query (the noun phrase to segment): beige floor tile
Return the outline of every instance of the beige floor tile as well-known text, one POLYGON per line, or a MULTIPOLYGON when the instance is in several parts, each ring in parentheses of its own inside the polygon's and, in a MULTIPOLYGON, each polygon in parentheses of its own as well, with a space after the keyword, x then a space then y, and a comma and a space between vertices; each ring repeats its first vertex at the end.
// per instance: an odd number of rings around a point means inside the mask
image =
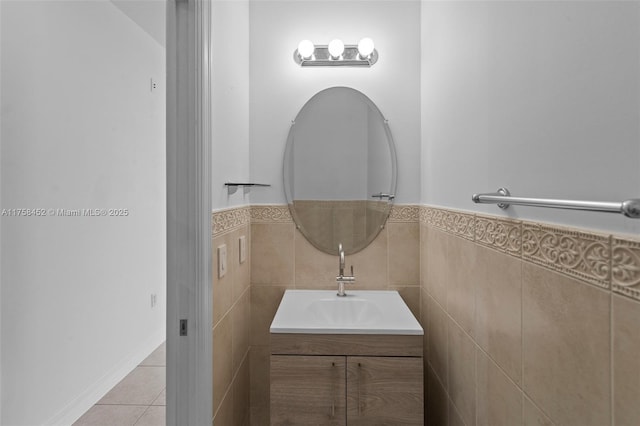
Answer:
POLYGON ((610 402, 611 398, 610 383, 610 293, 555 272, 524 262, 523 267, 523 389, 556 424, 602 426, 610 423, 610 402))
POLYGON ((140 366, 166 366, 166 342, 163 342, 160 346, 153 351, 147 358, 140 363, 140 366))
POLYGON ((133 405, 150 405, 160 394, 164 390, 166 381, 166 367, 140 366, 137 367, 119 383, 104 396, 97 404, 104 405, 116 405, 120 404, 133 405))
POLYGON ((150 406, 135 424, 135 426, 166 426, 166 411, 164 406, 150 406))
POLYGON ((73 426, 133 426, 136 422, 147 410, 147 406, 127 405, 95 405, 90 409, 84 415, 73 424, 73 426))
POLYGON ((166 387, 160 394, 153 402, 152 405, 157 406, 166 406, 166 387))

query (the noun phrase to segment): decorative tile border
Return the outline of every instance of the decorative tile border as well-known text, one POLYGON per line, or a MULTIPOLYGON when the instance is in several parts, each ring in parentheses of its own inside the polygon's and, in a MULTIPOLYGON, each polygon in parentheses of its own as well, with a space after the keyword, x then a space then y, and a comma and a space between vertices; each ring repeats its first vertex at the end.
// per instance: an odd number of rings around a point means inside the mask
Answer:
POLYGON ((252 223, 291 223, 293 222, 288 205, 253 205, 250 210, 251 220, 252 223))
MULTIPOLYGON (((251 220, 252 223, 273 223, 292 222, 293 220, 287 205, 253 205, 250 210, 251 220)), ((420 207, 416 205, 394 205, 391 210, 389 217, 389 222, 419 222, 420 207)))
POLYGON ((419 206, 415 205, 393 205, 388 219, 389 222, 418 222, 420 210, 419 206))
POLYGON ((610 237, 586 232, 542 225, 534 223, 524 223, 522 235, 523 259, 546 267, 604 288, 610 288, 611 252, 610 237))
POLYGON ((443 209, 430 209, 427 219, 427 223, 432 226, 443 231, 449 231, 447 224, 447 211, 443 209))
POLYGON ((460 237, 473 241, 475 238, 476 231, 475 226, 475 215, 452 211, 447 211, 446 217, 447 231, 460 237))
POLYGON ((626 240, 614 237, 612 239, 612 271, 611 275, 613 291, 626 295, 635 299, 640 300, 640 241, 626 240))
POLYGON ((501 219, 485 216, 475 215, 475 240, 477 243, 517 257, 521 257, 522 239, 522 222, 508 219, 501 219))
POLYGON ((463 212, 420 206, 418 216, 419 222, 433 226, 439 229, 469 240, 474 240, 475 231, 474 226, 475 219, 473 214, 463 213, 463 212))
POLYGON ((212 214, 212 236, 216 237, 232 231, 242 226, 250 224, 250 206, 244 206, 242 207, 236 208, 214 212, 212 214))
POLYGON ((470 239, 477 243, 574 278, 584 282, 640 301, 640 239, 630 239, 585 230, 552 226, 544 223, 524 222, 501 217, 476 214, 472 214, 423 205, 419 207, 419 221, 456 236, 470 239), (473 224, 474 235, 470 237, 468 223, 473 224))

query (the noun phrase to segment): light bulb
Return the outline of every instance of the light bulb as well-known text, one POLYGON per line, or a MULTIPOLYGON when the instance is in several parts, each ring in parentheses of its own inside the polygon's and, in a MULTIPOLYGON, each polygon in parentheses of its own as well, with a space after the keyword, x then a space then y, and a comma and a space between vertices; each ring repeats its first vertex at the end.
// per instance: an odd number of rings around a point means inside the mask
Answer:
POLYGON ((335 39, 330 42, 328 46, 328 50, 332 58, 333 59, 337 59, 343 54, 344 50, 344 44, 341 40, 337 39, 335 39))
POLYGON ((304 59, 310 59, 313 55, 315 48, 314 44, 309 40, 303 40, 299 43, 298 48, 298 54, 304 59))
POLYGON ((373 53, 374 49, 374 44, 371 38, 366 37, 362 39, 361 39, 358 44, 358 50, 360 57, 364 59, 367 58, 373 53))

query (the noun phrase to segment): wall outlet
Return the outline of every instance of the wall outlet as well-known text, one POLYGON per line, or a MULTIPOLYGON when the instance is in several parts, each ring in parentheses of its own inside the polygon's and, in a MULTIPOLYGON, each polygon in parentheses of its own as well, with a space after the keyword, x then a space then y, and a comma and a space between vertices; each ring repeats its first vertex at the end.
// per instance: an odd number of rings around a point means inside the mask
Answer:
POLYGON ((244 235, 239 237, 239 261, 242 265, 246 260, 246 238, 244 235))
POLYGON ((226 275, 227 269, 227 248, 225 243, 217 248, 218 254, 218 277, 221 278, 226 275))
POLYGON ((155 294, 151 294, 151 298, 150 296, 151 302, 151 308, 154 308, 156 306, 157 302, 157 295, 155 294))
POLYGON ((150 88, 152 92, 158 88, 158 82, 151 78, 150 81, 150 88))

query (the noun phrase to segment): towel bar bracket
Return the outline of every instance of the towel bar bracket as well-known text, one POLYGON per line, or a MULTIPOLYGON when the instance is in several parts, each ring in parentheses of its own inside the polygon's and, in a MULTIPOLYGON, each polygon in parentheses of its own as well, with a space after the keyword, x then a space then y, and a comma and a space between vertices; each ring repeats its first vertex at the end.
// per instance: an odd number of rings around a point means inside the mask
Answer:
POLYGON ((496 204, 502 209, 506 209, 511 205, 518 205, 553 208, 616 213, 621 213, 630 218, 640 218, 640 199, 630 199, 620 202, 580 201, 574 200, 552 199, 545 199, 518 197, 512 197, 508 189, 503 187, 493 193, 475 194, 471 197, 474 203, 485 203, 496 204))

